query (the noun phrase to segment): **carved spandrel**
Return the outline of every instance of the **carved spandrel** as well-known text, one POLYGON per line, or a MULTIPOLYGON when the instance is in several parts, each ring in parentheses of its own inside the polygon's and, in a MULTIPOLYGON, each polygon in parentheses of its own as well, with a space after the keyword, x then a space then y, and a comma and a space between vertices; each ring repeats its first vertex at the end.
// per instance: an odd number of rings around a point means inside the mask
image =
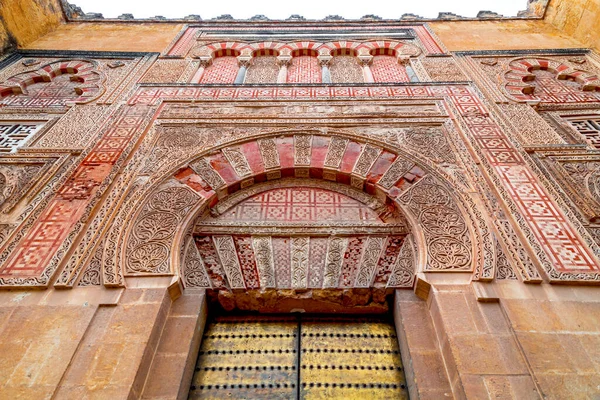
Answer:
POLYGON ((426 240, 428 258, 427 269, 434 270, 472 270, 472 244, 466 222, 459 208, 455 203, 452 197, 444 187, 434 181, 432 177, 428 176, 420 181, 401 197, 400 201, 408 206, 418 219, 426 240))

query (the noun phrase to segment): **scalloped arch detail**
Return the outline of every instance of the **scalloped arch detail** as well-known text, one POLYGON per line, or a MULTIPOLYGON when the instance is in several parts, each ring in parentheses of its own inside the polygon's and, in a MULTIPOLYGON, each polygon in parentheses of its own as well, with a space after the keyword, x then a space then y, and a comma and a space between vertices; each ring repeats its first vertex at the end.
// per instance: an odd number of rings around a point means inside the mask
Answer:
POLYGON ((597 75, 584 70, 580 70, 555 60, 543 58, 521 58, 512 61, 509 65, 509 70, 504 74, 505 88, 509 96, 519 101, 535 100, 535 85, 531 82, 535 82, 536 76, 532 72, 538 70, 549 71, 555 74, 557 80, 572 80, 578 82, 582 91, 593 91, 600 90, 600 80, 597 75))
MULTIPOLYGON (((32 85, 40 83, 46 83, 50 84, 63 75, 70 75, 69 81, 78 83, 73 89, 72 97, 66 100, 78 103, 86 103, 100 96, 103 91, 102 83, 103 79, 102 75, 96 70, 96 63, 86 60, 61 60, 46 65, 34 71, 25 72, 11 77, 0 85, 0 98, 7 97, 13 95, 30 95, 30 91, 28 88, 32 85)), ((64 102, 65 99, 59 99, 64 102)))

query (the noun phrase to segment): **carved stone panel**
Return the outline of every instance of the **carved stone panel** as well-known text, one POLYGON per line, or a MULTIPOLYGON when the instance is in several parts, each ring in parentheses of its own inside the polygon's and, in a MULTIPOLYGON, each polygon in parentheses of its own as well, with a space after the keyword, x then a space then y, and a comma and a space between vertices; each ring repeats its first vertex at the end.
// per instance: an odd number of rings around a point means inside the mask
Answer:
POLYGON ((325 266, 323 273, 323 288, 337 288, 341 271, 341 266, 348 242, 348 238, 336 237, 330 237, 328 245, 325 266))
POLYGON ((199 200, 199 196, 188 187, 168 187, 157 192, 150 198, 142 209, 133 226, 127 246, 126 263, 126 273, 131 274, 163 274, 171 272, 169 261, 171 243, 181 221, 187 213, 199 200))
POLYGON ((357 57, 349 55, 339 55, 334 57, 331 63, 331 78, 333 83, 360 83, 364 82, 363 72, 361 67, 358 63, 357 57))
POLYGON ((238 258, 233 239, 231 236, 227 236, 214 236, 213 239, 217 253, 226 275, 229 285, 233 289, 245 289, 245 286, 238 258))
POLYGON ((366 243, 363 251, 362 258, 356 279, 355 287, 370 287, 372 283, 382 251, 386 242, 386 238, 380 237, 369 237, 366 243))
POLYGON ((412 287, 414 282, 417 264, 417 258, 416 260, 417 252, 412 234, 406 237, 406 238, 402 246, 391 275, 387 284, 387 287, 412 287))
POLYGON ((308 284, 309 248, 310 250, 310 237, 293 237, 291 240, 291 269, 292 287, 298 289, 307 288, 308 284))
POLYGON ((245 83, 253 84, 262 83, 276 83, 279 72, 279 67, 277 64, 277 56, 262 55, 262 56, 253 57, 251 65, 246 73, 245 83))
POLYGON ((252 242, 260 280, 261 287, 268 288, 276 287, 275 278, 275 269, 274 264, 273 249, 271 241, 271 237, 253 237, 252 242))
POLYGON ((196 245, 195 244, 193 238, 188 238, 185 247, 185 251, 183 261, 182 274, 186 287, 196 287, 207 288, 211 287, 204 263, 196 245))
POLYGON ((455 201, 445 188, 436 182, 430 177, 426 177, 415 185, 398 200, 409 208, 418 219, 419 226, 423 231, 427 246, 427 261, 426 270, 448 271, 453 270, 472 270, 472 244, 467 223, 455 201))

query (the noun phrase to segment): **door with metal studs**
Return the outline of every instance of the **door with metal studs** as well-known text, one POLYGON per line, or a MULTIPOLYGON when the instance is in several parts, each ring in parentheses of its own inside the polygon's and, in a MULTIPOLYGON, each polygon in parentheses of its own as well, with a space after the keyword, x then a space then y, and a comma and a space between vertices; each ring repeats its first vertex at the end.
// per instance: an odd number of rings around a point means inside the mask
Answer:
POLYGON ((336 399, 409 399, 394 325, 390 317, 334 317, 294 315, 279 316, 253 315, 221 315, 213 318, 205 330, 188 399, 336 399))

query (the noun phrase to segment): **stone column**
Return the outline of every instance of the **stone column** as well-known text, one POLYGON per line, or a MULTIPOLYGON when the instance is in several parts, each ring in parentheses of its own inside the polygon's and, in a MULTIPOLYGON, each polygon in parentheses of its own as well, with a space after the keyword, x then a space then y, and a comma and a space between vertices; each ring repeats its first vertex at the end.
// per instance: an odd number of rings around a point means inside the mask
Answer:
POLYGON ((328 55, 321 55, 323 56, 318 56, 319 64, 321 65, 322 71, 322 83, 332 83, 331 78, 330 71, 328 66, 331 61, 333 57, 328 55))
POLYGON ((251 61, 252 57, 244 56, 238 56, 237 58, 239 66, 238 74, 237 75, 234 84, 243 84, 245 80, 246 73, 251 61))
POLYGON ((199 67, 197 71, 191 80, 190 83, 200 83, 202 77, 206 68, 212 63, 212 58, 210 57, 199 57, 199 67))
POLYGON ((402 55, 398 56, 398 62, 399 64, 404 66, 410 82, 419 82, 418 76, 417 76, 410 63, 410 56, 405 55, 402 55))
POLYGON ((280 56, 278 57, 277 58, 277 62, 280 67, 279 74, 278 73, 277 83, 287 83, 287 80, 288 66, 291 62, 292 58, 291 56, 280 56))
POLYGON ((363 69, 364 82, 367 83, 374 83, 374 78, 372 72, 370 68, 370 65, 373 59, 373 56, 369 55, 364 55, 366 56, 358 56, 359 62, 361 65, 363 69))
POLYGON ((419 78, 418 77, 411 66, 407 65, 406 67, 406 71, 409 78, 410 82, 419 82, 419 78))

